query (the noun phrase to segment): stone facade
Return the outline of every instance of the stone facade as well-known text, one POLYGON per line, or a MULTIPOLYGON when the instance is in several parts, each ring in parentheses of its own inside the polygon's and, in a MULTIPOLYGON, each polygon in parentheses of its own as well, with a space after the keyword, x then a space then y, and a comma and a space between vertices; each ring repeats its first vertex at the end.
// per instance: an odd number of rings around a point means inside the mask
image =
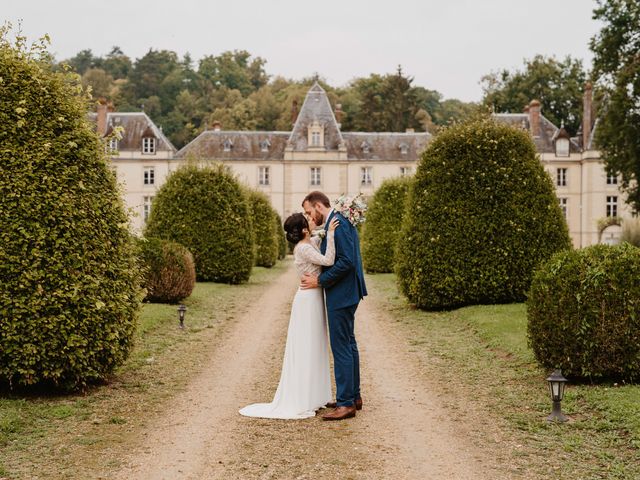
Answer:
MULTIPOLYGON (((333 110, 324 90, 316 83, 310 89, 290 132, 224 131, 219 124, 203 132, 178 152, 145 113, 110 113, 106 105, 100 104, 96 120, 99 130, 106 136, 117 126, 124 127, 124 137, 115 147, 118 153, 112 157, 125 200, 132 213, 132 228, 137 232, 141 231, 155 193, 171 172, 187 161, 196 161, 201 163, 220 162, 230 167, 242 182, 267 194, 282 217, 301 210, 302 199, 311 190, 322 190, 332 199, 344 194, 370 196, 385 179, 414 173, 419 157, 431 138, 429 133, 342 132, 339 121, 340 109, 333 110)), ((611 226, 600 235, 597 222, 609 216, 628 217, 632 214, 618 189, 617 178, 607 176, 600 154, 593 146, 593 137, 597 123, 592 121, 591 87, 587 85, 584 98, 584 121, 578 136, 570 138, 564 128, 553 125, 541 112, 539 102, 533 100, 523 113, 495 113, 495 119, 530 132, 544 166, 554 183, 559 201, 563 207, 574 246, 583 247, 603 241, 614 243, 619 236, 620 226, 611 226)))

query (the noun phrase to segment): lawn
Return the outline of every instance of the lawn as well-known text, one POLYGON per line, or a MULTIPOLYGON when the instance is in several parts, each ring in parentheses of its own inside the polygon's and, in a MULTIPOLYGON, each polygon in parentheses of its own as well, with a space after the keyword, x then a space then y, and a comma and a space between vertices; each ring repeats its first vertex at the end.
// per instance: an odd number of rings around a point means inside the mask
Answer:
MULTIPOLYGON (((512 459, 514 472, 527 478, 616 479, 640 478, 640 386, 607 384, 569 384, 563 406, 563 411, 572 418, 567 424, 547 424, 546 417, 552 408, 545 379, 548 373, 537 366, 533 354, 527 345, 526 328, 526 307, 522 304, 472 306, 448 312, 424 312, 411 307, 398 292, 393 274, 367 276, 373 294, 382 297, 380 301, 407 333, 411 350, 424 357, 425 369, 433 369, 432 374, 441 379, 443 388, 451 398, 452 408, 456 409, 456 397, 462 396, 474 402, 481 411, 504 429, 517 449, 512 459)), ((478 441, 484 441, 479 431, 478 441)))
POLYGON ((126 449, 127 439, 141 430, 152 415, 162 410, 175 394, 182 390, 192 377, 205 367, 207 356, 223 332, 247 306, 248 300, 254 297, 285 269, 286 263, 282 262, 270 269, 255 268, 248 284, 234 286, 210 283, 198 283, 191 297, 185 300, 187 311, 184 330, 179 329, 176 305, 144 304, 137 329, 135 346, 128 360, 105 385, 95 386, 82 394, 67 394, 0 390, 0 478, 95 478, 100 470, 116 465, 114 458, 119 458, 118 449, 126 449))

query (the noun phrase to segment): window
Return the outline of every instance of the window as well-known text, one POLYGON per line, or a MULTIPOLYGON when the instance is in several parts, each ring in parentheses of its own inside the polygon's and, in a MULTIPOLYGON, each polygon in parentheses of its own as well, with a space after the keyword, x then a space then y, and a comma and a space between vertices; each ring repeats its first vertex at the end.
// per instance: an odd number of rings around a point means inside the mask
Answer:
POLYGON ((118 148, 118 139, 116 138, 112 138, 109 140, 108 147, 108 153, 112 153, 117 152, 118 148))
POLYGON ((401 166, 400 169, 400 175, 401 177, 405 177, 411 175, 412 173, 412 167, 406 166, 401 166))
POLYGON ((607 175, 607 182, 606 180, 607 185, 617 185, 618 183, 618 179, 617 175, 609 173, 607 175))
POLYGON ((310 170, 310 184, 313 186, 317 186, 321 185, 321 168, 319 167, 311 167, 310 170))
POLYGON ((558 168, 557 171, 557 180, 556 182, 557 186, 567 186, 567 168, 558 168))
POLYGON ((261 153, 262 152, 268 152, 271 145, 271 144, 268 139, 266 139, 260 142, 261 153))
POLYGON ((567 220, 567 213, 568 199, 564 197, 560 197, 562 198, 559 198, 559 202, 562 212, 564 216, 565 220, 567 220))
POLYGON ((406 143, 401 143, 398 148, 400 149, 401 154, 405 155, 408 153, 409 147, 406 143))
POLYGON ((320 146, 320 132, 314 131, 312 133, 311 131, 312 142, 312 146, 320 146))
POLYGON ((570 154, 570 144, 569 139, 565 138, 558 138, 555 143, 556 156, 561 157, 568 157, 570 154))
POLYGON ((155 144, 156 139, 152 137, 146 137, 141 140, 143 141, 142 148, 142 153, 145 154, 154 154, 155 152, 156 146, 156 142, 155 144))
POLYGON ((618 197, 616 196, 607 196, 606 199, 606 217, 617 217, 618 213, 618 197))
POLYGON ((308 145, 313 148, 318 148, 324 146, 324 126, 320 124, 316 119, 315 121, 308 126, 308 145))
POLYGON ((367 141, 363 141, 361 145, 362 152, 366 154, 370 153, 370 145, 367 141))
POLYGON ((155 183, 155 171, 154 167, 145 167, 144 169, 143 184, 146 185, 154 185, 155 183))
POLYGON ((372 184, 372 167, 362 167, 361 170, 361 185, 366 186, 371 186, 372 184))
POLYGON ((270 184, 269 171, 269 167, 267 166, 263 166, 259 167, 259 185, 268 185, 270 184))
POLYGON ((143 199, 143 221, 146 223, 150 214, 151 210, 152 202, 154 198, 153 196, 144 196, 143 199))
POLYGON ((233 142, 229 139, 226 139, 223 144, 223 150, 226 152, 230 152, 233 146, 233 142))

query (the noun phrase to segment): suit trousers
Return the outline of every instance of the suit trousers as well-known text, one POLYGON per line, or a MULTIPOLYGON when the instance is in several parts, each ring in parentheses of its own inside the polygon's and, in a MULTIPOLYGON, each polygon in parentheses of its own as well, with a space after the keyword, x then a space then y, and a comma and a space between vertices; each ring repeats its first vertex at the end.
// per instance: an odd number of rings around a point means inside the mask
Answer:
POLYGON ((327 311, 331 347, 334 359, 334 371, 336 383, 336 398, 337 406, 349 406, 354 405, 355 400, 360 398, 360 383, 359 354, 354 332, 355 313, 359 304, 348 307, 327 311))

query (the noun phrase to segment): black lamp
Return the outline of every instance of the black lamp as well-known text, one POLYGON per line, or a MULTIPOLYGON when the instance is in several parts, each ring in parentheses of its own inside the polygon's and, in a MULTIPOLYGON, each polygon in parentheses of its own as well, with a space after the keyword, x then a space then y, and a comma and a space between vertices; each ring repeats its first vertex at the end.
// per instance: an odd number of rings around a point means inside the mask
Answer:
POLYGON ((553 406, 551 414, 547 417, 547 421, 551 422, 556 421, 561 422, 565 422, 570 419, 561 412, 561 402, 563 398, 565 386, 567 379, 562 376, 561 370, 557 369, 547 379, 549 386, 553 406))
POLYGON ((187 310, 187 307, 183 304, 182 304, 177 308, 179 317, 180 327, 182 330, 184 327, 184 322, 185 314, 187 310))

